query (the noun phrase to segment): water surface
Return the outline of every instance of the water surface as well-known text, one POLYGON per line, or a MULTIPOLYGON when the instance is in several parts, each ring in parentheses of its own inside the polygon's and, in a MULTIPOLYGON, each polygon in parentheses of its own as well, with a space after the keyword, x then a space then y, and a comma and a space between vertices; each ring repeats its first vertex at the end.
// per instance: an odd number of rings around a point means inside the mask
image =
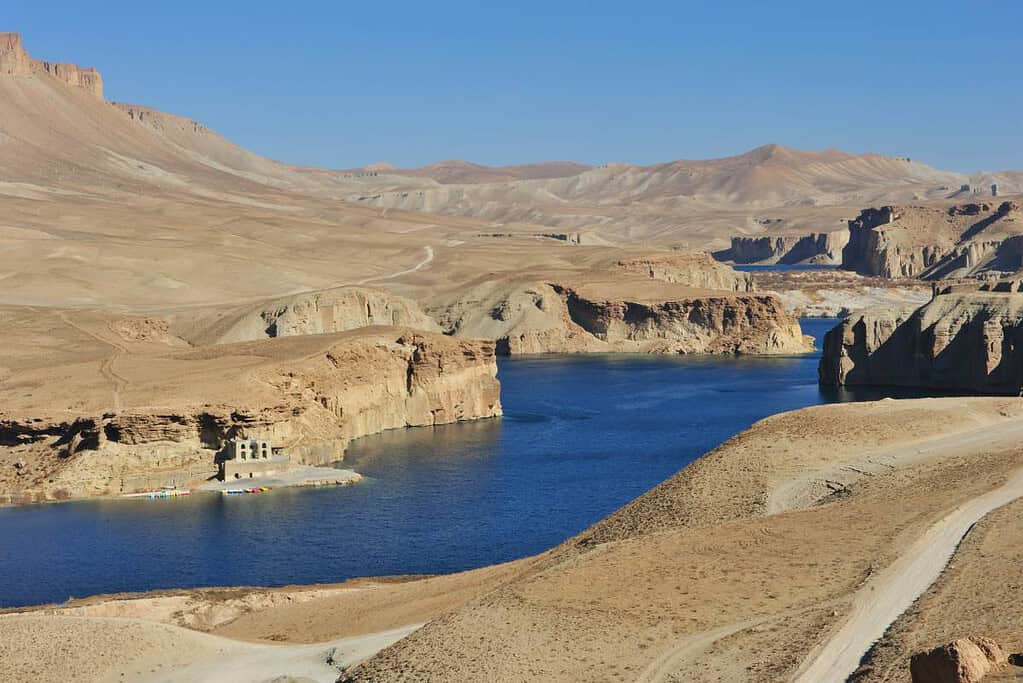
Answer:
MULTIPOLYGON (((278 490, 250 496, 195 495, 177 500, 106 500, 0 509, 0 606, 58 601, 97 593, 211 585, 270 585, 339 581, 356 576, 449 572, 517 558, 549 549, 634 498, 732 435, 768 414, 814 404, 873 395, 821 392, 816 383, 817 354, 780 358, 609 356, 540 357, 501 361, 500 367, 505 415, 503 419, 391 432, 361 439, 350 447, 345 464, 368 477, 362 484, 344 488, 278 490)), ((836 320, 803 320, 804 329, 819 338, 836 320)))

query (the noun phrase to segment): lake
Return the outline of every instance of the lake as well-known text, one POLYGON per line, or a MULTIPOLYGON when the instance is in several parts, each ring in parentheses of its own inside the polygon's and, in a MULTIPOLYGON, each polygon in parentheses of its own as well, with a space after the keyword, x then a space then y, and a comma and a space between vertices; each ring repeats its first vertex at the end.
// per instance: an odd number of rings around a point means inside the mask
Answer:
MULTIPOLYGON (((345 488, 283 489, 257 495, 227 497, 211 494, 168 500, 99 500, 0 509, 0 606, 21 606, 101 593, 178 587, 335 582, 358 576, 452 572, 543 552, 592 524, 755 421, 776 412, 827 402, 889 395, 821 390, 816 383, 817 353, 803 356, 770 358, 738 357, 584 356, 507 359, 500 362, 505 418, 486 421, 389 432, 359 440, 350 447, 344 464, 367 476, 363 483, 345 488)), ((819 339, 837 320, 804 319, 804 330, 819 339)))

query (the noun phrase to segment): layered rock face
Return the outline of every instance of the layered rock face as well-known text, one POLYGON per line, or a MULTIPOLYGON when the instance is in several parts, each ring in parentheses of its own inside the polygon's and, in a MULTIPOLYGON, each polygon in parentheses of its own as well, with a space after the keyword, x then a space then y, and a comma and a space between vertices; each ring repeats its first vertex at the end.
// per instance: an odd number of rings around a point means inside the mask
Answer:
POLYGON ((360 287, 342 287, 333 289, 286 297, 257 304, 240 312, 233 312, 226 316, 217 308, 195 312, 175 320, 175 329, 186 339, 196 344, 228 343, 278 337, 341 332, 372 326, 395 326, 440 333, 440 326, 413 301, 384 291, 360 287))
POLYGON ((96 69, 80 67, 74 64, 48 62, 31 58, 23 47, 21 36, 16 33, 0 33, 0 74, 19 75, 47 74, 73 87, 79 88, 101 99, 103 98, 103 84, 102 77, 96 69))
POLYGON ((1018 281, 976 286, 954 286, 939 290, 931 301, 918 309, 872 309, 846 319, 825 336, 818 377, 822 385, 867 385, 942 388, 1002 394, 1018 394, 1023 386, 1023 287, 1018 281))
POLYGON ((339 460, 351 439, 392 428, 432 425, 497 416, 502 413, 493 342, 458 340, 426 333, 374 328, 345 334, 275 340, 200 349, 150 361, 162 378, 175 368, 182 378, 139 387, 144 404, 127 399, 122 410, 85 406, 49 414, 5 411, 0 417, 0 465, 11 464, 0 471, 0 502, 24 502, 126 492, 205 479, 215 473, 215 457, 229 438, 263 437, 284 448, 296 463, 319 464, 339 460), (211 383, 204 388, 199 376, 211 383))
POLYGON ((786 314, 779 300, 774 296, 695 289, 667 283, 638 280, 617 280, 609 282, 517 282, 487 283, 435 313, 447 330, 458 335, 496 339, 499 354, 603 352, 678 353, 739 353, 770 354, 800 353, 812 350, 812 342, 802 334, 798 321, 786 314))
POLYGON ((947 207, 889 206, 864 210, 858 217, 849 223, 850 239, 843 251, 842 267, 862 274, 892 278, 917 277, 932 279, 973 276, 988 273, 1014 273, 1023 263, 1020 237, 1023 232, 1023 214, 1017 201, 1006 201, 997 204, 986 202, 951 205, 947 207))
POLYGON ((721 290, 735 292, 753 292, 755 288, 752 275, 735 271, 730 267, 715 260, 710 254, 703 252, 674 252, 666 254, 648 255, 620 259, 614 262, 611 267, 612 272, 619 272, 631 275, 637 275, 665 282, 684 285, 695 288, 721 290))
POLYGON ((730 249, 718 254, 725 260, 730 260, 736 263, 777 263, 789 265, 804 263, 827 265, 836 265, 841 263, 843 249, 849 240, 849 231, 843 230, 832 232, 812 233, 801 236, 780 236, 732 237, 730 249))

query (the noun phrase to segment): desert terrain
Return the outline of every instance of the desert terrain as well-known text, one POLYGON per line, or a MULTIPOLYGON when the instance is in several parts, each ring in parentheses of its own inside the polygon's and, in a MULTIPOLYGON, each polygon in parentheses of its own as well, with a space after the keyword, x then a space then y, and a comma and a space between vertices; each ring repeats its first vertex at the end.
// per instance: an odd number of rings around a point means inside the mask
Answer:
MULTIPOLYGON (((909 680, 909 656, 965 636, 991 637, 1012 654, 1021 648, 1011 608, 1018 598, 1012 549, 1023 493, 1021 318, 1019 227, 1023 172, 960 174, 898 156, 798 150, 771 144, 728 158, 594 166, 566 161, 495 167, 454 160, 407 170, 385 164, 333 171, 287 165, 249 152, 195 121, 148 107, 107 101, 99 70, 32 58, 16 33, 0 34, 0 304, 5 353, 0 358, 0 505, 192 488, 214 478, 233 442, 263 439, 304 467, 338 463, 353 440, 385 430, 496 418, 502 414, 497 357, 518 354, 586 353, 794 355, 812 351, 798 316, 842 316, 826 340, 819 374, 824 385, 899 385, 1007 396, 883 401, 809 408, 764 419, 584 532, 537 556, 446 576, 369 578, 333 585, 182 590, 94 597, 0 614, 0 679, 20 681, 473 681, 909 680), (725 262, 840 266, 839 270, 740 273, 725 262)), ((991 679, 1015 675, 1006 664, 991 679)))
MULTIPOLYGON (((618 512, 547 553, 510 564, 443 577, 269 590, 188 591, 98 598, 1 616, 10 675, 29 670, 55 672, 37 680, 62 680, 59 660, 72 660, 99 681, 162 665, 148 680, 235 680, 216 677, 257 658, 265 678, 308 671, 309 660, 295 661, 295 647, 313 642, 322 666, 331 647, 355 647, 359 636, 411 633, 354 668, 359 655, 334 660, 343 680, 512 680, 838 680, 850 674, 893 620, 923 592, 925 597, 882 642, 865 679, 907 680, 907 657, 917 648, 975 632, 989 633, 1010 649, 1019 645, 1009 610, 998 624, 987 619, 981 604, 971 604, 962 621, 927 627, 929 610, 954 609, 946 584, 957 581, 975 591, 999 582, 1002 586, 984 600, 1009 606, 1015 594, 999 573, 960 578, 973 556, 989 557, 977 544, 991 535, 973 532, 958 546, 973 524, 1007 503, 986 522, 1010 532, 1015 501, 1023 494, 1020 403, 1007 398, 893 400, 806 409, 765 419, 618 512), (116 655, 87 645, 92 637, 117 639, 116 629, 131 629, 139 645, 116 655), (57 654, 40 634, 52 633, 67 649, 57 654), (950 557, 952 569, 927 591, 950 557), (179 642, 202 643, 182 654, 179 642), (825 454, 810 445, 823 442, 830 446, 825 454)), ((1001 536, 999 556, 1013 545, 1001 536)))

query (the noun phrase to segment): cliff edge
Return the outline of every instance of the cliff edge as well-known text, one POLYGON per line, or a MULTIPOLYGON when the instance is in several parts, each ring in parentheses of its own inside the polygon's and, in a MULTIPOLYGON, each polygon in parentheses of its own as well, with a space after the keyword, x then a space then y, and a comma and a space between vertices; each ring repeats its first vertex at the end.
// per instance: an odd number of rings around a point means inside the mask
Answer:
POLYGON ((70 319, 78 331, 89 330, 96 360, 16 369, 4 380, 0 416, 0 502, 16 503, 132 492, 205 480, 215 474, 217 457, 231 438, 266 438, 300 464, 323 464, 340 460, 350 440, 387 429, 432 425, 501 415, 494 344, 486 341, 459 340, 420 331, 379 327, 332 334, 312 335, 194 348, 176 342, 157 321, 133 319, 114 321, 70 319), (113 353, 104 357, 96 340, 110 342, 113 353))
POLYGON ((822 385, 838 386, 848 385, 904 386, 962 390, 984 393, 1018 395, 1023 387, 1023 286, 1019 280, 977 285, 959 285, 936 288, 932 301, 916 309, 872 309, 846 319, 825 335, 818 379, 822 385))
POLYGON ((890 278, 919 278, 932 280, 987 275, 1003 276, 1016 271, 1023 265, 1023 212, 1018 201, 982 201, 941 206, 886 206, 863 210, 857 218, 849 222, 849 240, 842 253, 842 267, 866 275, 890 278))
POLYGON ((55 78, 70 86, 84 90, 99 99, 103 99, 103 80, 99 72, 94 68, 84 68, 74 64, 43 61, 32 58, 23 47, 22 37, 17 33, 0 33, 0 75, 28 76, 42 74, 55 78))

